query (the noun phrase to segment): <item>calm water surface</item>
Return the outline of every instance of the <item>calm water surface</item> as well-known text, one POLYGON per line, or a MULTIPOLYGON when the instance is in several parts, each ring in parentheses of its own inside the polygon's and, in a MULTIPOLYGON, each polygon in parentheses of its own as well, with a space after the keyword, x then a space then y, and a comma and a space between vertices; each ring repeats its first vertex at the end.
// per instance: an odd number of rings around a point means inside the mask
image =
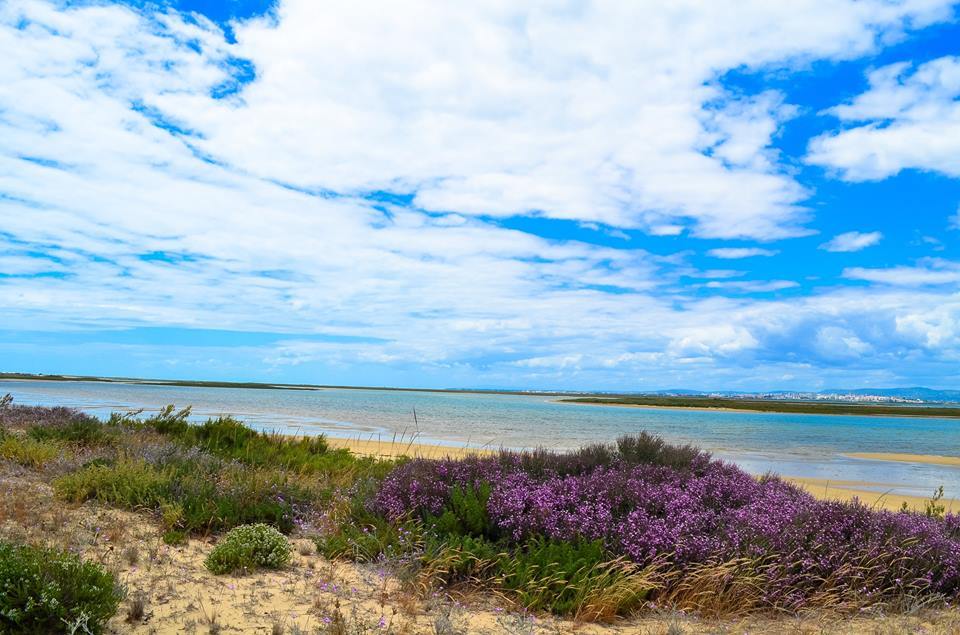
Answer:
POLYGON ((559 403, 542 396, 414 392, 338 389, 308 390, 279 390, 162 386, 84 382, 0 381, 0 395, 10 392, 18 404, 67 405, 101 416, 115 410, 144 409, 151 412, 165 405, 192 406, 196 421, 218 414, 232 414, 258 429, 368 439, 415 438, 424 443, 517 448, 541 446, 562 450, 647 429, 673 442, 691 442, 756 474, 772 471, 787 475, 880 483, 876 489, 927 496, 941 483, 949 496, 960 497, 960 468, 853 459, 842 455, 849 452, 894 452, 957 455, 960 451, 960 420, 925 418, 810 415, 632 408, 559 403))

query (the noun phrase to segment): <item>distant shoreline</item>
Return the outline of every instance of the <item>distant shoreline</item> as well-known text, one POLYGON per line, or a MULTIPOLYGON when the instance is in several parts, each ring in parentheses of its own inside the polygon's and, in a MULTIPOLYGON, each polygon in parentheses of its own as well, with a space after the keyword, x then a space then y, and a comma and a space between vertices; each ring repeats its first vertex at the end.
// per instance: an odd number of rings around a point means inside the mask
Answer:
POLYGON ((596 393, 569 391, 539 391, 436 388, 420 388, 372 386, 293 384, 258 382, 242 382, 187 380, 172 380, 140 378, 87 376, 59 375, 35 375, 23 373, 0 373, 0 381, 94 382, 112 384, 145 385, 214 388, 230 388, 294 390, 312 391, 321 390, 352 390, 473 394, 488 394, 553 397, 569 397, 588 396, 596 393))
POLYGON ((614 406, 659 409, 769 413, 960 419, 960 407, 870 404, 829 401, 809 401, 715 397, 642 396, 625 394, 583 392, 421 388, 370 386, 328 385, 188 380, 172 380, 140 378, 58 375, 36 375, 24 373, 0 373, 0 380, 17 381, 88 382, 115 384, 184 387, 308 391, 337 390, 351 390, 490 395, 509 395, 546 398, 558 403, 614 406))
POLYGON ((960 407, 916 406, 897 406, 827 402, 759 400, 744 400, 703 397, 594 397, 581 396, 556 400, 560 403, 658 409, 796 414, 858 416, 925 418, 943 418, 960 419, 960 407))

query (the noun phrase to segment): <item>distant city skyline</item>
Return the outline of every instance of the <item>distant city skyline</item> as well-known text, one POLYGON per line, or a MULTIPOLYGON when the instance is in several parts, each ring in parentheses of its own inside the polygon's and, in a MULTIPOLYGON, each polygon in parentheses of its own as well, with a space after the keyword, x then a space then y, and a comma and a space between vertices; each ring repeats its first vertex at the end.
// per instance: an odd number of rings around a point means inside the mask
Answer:
POLYGON ((455 387, 578 390, 816 391, 838 387, 960 387, 960 3, 932 0, 676 5, 649 3, 322 3, 305 0, 256 1, 72 2, 9 0, 0 9, 0 366, 4 372, 433 388, 455 387))

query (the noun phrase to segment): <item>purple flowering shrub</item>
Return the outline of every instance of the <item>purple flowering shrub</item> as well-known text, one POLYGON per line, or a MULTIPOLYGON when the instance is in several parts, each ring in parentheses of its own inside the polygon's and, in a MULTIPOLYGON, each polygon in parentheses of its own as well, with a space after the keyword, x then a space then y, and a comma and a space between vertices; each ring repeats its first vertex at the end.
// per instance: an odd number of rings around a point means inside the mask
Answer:
POLYGON ((544 452, 441 460, 415 460, 398 466, 384 479, 371 508, 391 520, 417 518, 429 520, 449 509, 453 493, 489 487, 486 506, 489 522, 483 539, 518 545, 540 537, 558 541, 601 541, 612 557, 625 556, 640 565, 658 563, 677 573, 743 559, 761 582, 760 606, 793 610, 828 601, 863 606, 909 595, 939 594, 954 599, 960 597, 960 520, 955 514, 939 519, 916 513, 877 511, 860 504, 817 500, 803 490, 772 476, 756 479, 735 466, 715 460, 700 452, 685 450, 683 462, 674 460, 676 453, 622 453, 611 446, 605 455, 594 448, 591 454, 553 455, 544 452))

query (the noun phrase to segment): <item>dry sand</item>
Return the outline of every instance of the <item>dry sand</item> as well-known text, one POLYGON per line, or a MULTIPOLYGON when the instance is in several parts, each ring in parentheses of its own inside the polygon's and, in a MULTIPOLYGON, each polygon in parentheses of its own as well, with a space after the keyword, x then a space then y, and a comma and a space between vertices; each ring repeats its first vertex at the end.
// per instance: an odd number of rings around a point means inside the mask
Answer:
MULTIPOLYGON (((904 502, 911 509, 924 511, 928 498, 907 495, 896 493, 890 490, 896 486, 858 481, 848 481, 784 476, 784 480, 800 486, 817 498, 825 500, 851 500, 855 497, 868 506, 893 511, 900 510, 904 502)), ((960 500, 944 498, 939 502, 945 507, 946 511, 960 512, 960 500)))
POLYGON ((385 439, 373 437, 337 438, 328 436, 327 441, 330 446, 336 448, 345 448, 358 455, 382 458, 394 458, 402 456, 413 458, 462 458, 469 455, 479 455, 493 453, 494 449, 451 446, 419 443, 414 440, 406 439, 385 439))

